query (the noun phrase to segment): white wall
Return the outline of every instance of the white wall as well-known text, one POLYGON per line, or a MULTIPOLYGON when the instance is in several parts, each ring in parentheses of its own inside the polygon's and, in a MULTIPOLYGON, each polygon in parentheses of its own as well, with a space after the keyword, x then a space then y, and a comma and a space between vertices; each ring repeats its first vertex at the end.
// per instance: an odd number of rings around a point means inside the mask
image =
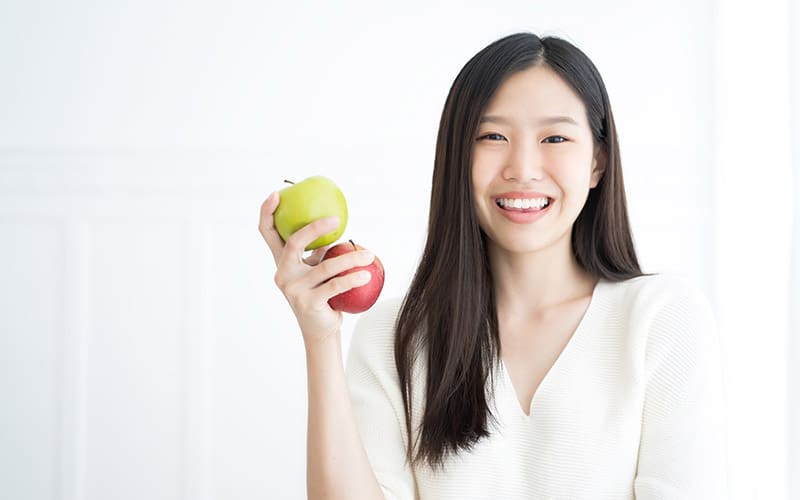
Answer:
MULTIPOLYGON (((715 226, 717 309, 721 330, 727 334, 723 347, 728 369, 729 429, 733 444, 731 471, 742 494, 751 498, 797 498, 800 487, 797 477, 787 472, 800 466, 796 461, 789 462, 787 438, 792 427, 797 431, 798 421, 786 420, 794 404, 796 414, 799 394, 789 392, 791 374, 787 368, 800 361, 796 355, 787 352, 790 330, 790 302, 792 251, 795 265, 800 264, 800 248, 791 248, 794 191, 792 169, 791 101, 799 96, 796 86, 790 87, 791 53, 789 33, 798 26, 789 19, 789 1, 770 0, 765 2, 717 2, 716 166, 714 177, 717 222, 715 226), (757 482, 741 481, 744 476, 763 478, 757 482)), ((795 163, 795 176, 800 173, 795 163)))
POLYGON ((793 202, 792 259, 789 301, 789 329, 787 333, 788 407, 788 430, 789 438, 787 443, 789 459, 787 474, 789 481, 788 493, 790 498, 800 497, 800 459, 800 362, 800 307, 796 306, 800 303, 800 91, 800 32, 797 28, 800 24, 800 5, 796 2, 789 2, 790 69, 792 148, 793 178, 793 202))
MULTIPOLYGON (((736 137, 721 126, 727 102, 718 95, 736 68, 721 63, 734 52, 719 42, 745 18, 724 16, 714 0, 659 2, 572 0, 558 3, 404 2, 388 8, 369 2, 235 2, 5 2, 0 9, 0 497, 20 499, 196 499, 303 498, 305 494, 305 369, 302 343, 289 308, 273 284, 274 264, 256 228, 260 202, 284 180, 323 174, 335 179, 347 196, 351 214, 346 234, 380 255, 388 274, 383 296, 401 295, 411 279, 425 235, 431 170, 438 119, 450 84, 468 58, 492 40, 520 29, 568 37, 589 54, 606 79, 618 125, 633 229, 645 270, 681 274, 698 282, 716 306, 723 330, 731 407, 741 413, 730 421, 732 485, 737 498, 785 498, 785 422, 769 416, 787 409, 781 396, 742 394, 735 384, 747 379, 752 387, 786 387, 784 351, 774 351, 785 332, 773 331, 753 365, 741 357, 753 333, 736 328, 730 297, 719 292, 729 265, 721 266, 719 224, 731 195, 719 192, 720 145, 736 137), (747 413, 748 397, 760 411, 747 413)), ((355 317, 346 318, 346 349, 355 317)), ((773 308, 788 313, 784 295, 773 308)))

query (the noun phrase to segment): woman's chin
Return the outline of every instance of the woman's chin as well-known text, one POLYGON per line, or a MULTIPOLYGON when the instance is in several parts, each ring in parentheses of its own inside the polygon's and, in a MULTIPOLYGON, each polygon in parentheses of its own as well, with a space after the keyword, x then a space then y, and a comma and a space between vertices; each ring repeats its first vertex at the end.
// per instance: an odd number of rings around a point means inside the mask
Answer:
POLYGON ((494 252, 498 252, 509 255, 529 255, 544 251, 551 246, 552 242, 537 239, 533 241, 525 241, 518 238, 510 238, 508 239, 499 239, 490 241, 490 247, 494 252))

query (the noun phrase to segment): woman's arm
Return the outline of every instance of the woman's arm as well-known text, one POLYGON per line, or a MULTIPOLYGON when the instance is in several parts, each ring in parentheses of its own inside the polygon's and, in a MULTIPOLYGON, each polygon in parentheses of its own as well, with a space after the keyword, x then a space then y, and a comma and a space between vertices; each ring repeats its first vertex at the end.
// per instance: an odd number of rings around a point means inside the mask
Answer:
POLYGON ((341 349, 340 335, 336 334, 316 344, 306 344, 308 383, 307 477, 308 498, 345 499, 384 499, 383 494, 368 459, 357 428, 345 379, 341 349))
POLYGON ((338 220, 320 219, 302 228, 283 242, 274 226, 273 214, 279 203, 279 193, 272 193, 262 205, 259 224, 259 230, 271 251, 277 267, 274 281, 284 294, 296 317, 305 343, 308 380, 307 483, 308 499, 384 499, 358 434, 345 380, 341 349, 341 335, 342 313, 331 309, 327 303, 329 298, 369 281, 369 274, 362 271, 337 277, 340 272, 368 264, 375 258, 367 252, 352 252, 320 262, 324 249, 318 249, 308 258, 304 258, 304 249, 318 237, 338 227, 338 220))
POLYGON ((634 491, 636 499, 727 499, 724 399, 720 343, 713 314, 707 300, 699 291, 691 288, 672 295, 659 306, 652 320, 647 341, 645 365, 646 387, 637 473, 634 483, 634 491))

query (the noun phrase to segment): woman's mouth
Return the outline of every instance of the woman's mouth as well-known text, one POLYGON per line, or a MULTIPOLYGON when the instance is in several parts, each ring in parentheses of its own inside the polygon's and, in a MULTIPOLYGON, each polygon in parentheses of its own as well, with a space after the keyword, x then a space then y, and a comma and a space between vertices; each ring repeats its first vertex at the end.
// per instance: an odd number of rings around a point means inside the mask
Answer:
POLYGON ((517 197, 499 197, 495 199, 495 205, 500 213, 507 219, 514 223, 521 224, 527 224, 535 222, 546 215, 549 211, 555 200, 549 197, 543 196, 541 197, 527 197, 523 198, 517 197))
POLYGON ((550 205, 552 199, 548 197, 543 197, 539 198, 497 198, 495 201, 498 207, 505 210, 516 211, 524 211, 533 212, 542 210, 550 205))

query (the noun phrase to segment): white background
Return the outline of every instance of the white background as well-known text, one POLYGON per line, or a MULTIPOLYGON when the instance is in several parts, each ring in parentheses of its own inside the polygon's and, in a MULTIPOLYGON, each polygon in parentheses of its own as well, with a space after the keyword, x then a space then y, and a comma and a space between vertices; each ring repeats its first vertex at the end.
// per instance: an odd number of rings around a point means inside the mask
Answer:
MULTIPOLYGON (((683 0, 656 2, 570 0, 559 2, 327 2, 10 1, 0 2, 0 497, 12 499, 289 499, 305 497, 305 372, 303 346, 290 309, 273 283, 274 264, 257 230, 259 205, 284 180, 323 174, 335 180, 346 194, 351 216, 345 235, 378 254, 388 272, 383 297, 402 295, 411 278, 425 238, 430 181, 438 120, 450 85, 465 61, 491 41, 520 30, 565 37, 588 53, 603 74, 617 119, 630 212, 639 256, 645 271, 674 273, 694 280, 712 301, 720 324, 727 376, 730 483, 736 499, 800 497, 800 371, 800 342, 794 338, 800 319, 789 305, 800 303, 800 219, 797 206, 800 99, 796 90, 800 65, 800 8, 786 1, 737 2, 683 0)), ((356 317, 345 319, 345 350, 356 317)))

